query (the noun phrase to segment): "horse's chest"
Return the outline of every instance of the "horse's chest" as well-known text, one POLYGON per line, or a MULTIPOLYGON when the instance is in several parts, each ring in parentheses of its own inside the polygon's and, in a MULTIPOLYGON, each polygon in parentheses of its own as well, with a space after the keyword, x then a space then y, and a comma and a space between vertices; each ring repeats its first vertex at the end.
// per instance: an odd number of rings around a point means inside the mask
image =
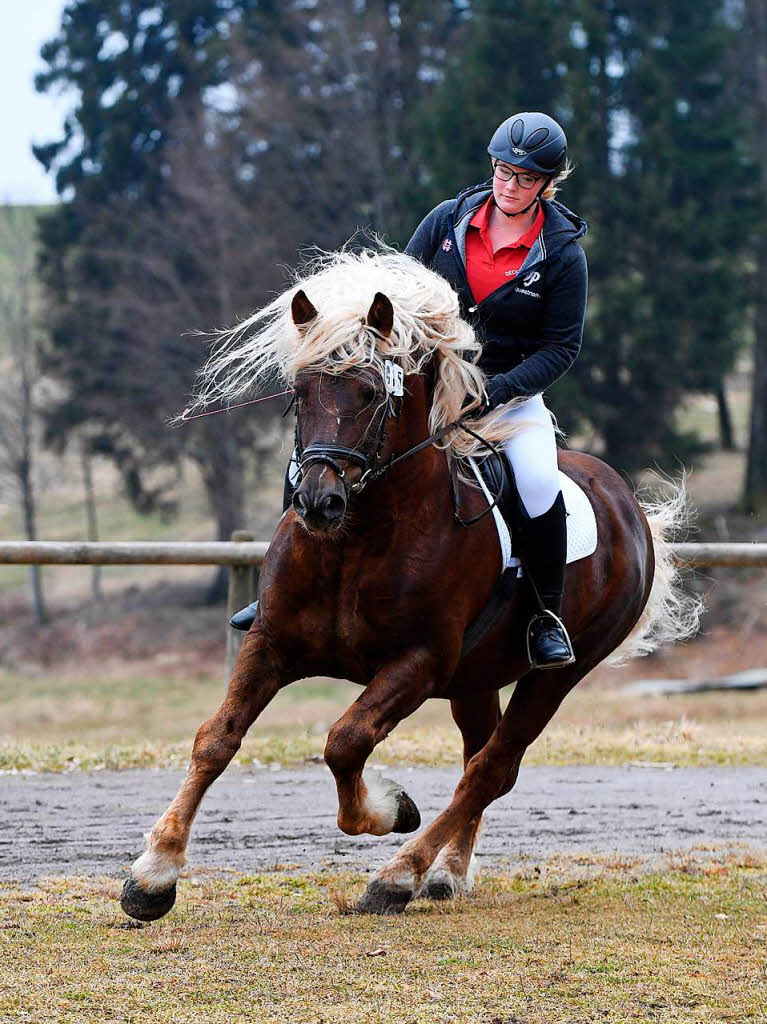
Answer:
POLYGON ((382 638, 393 644, 412 642, 419 631, 413 609, 418 608, 421 613, 427 614, 430 602, 423 579, 413 566, 398 564, 382 564, 364 571, 346 573, 336 599, 334 630, 337 640, 343 647, 350 646, 380 650, 382 638))
POLYGON ((382 627, 393 628, 401 618, 399 593, 395 580, 363 576, 340 588, 338 595, 335 621, 337 635, 343 639, 354 639, 361 643, 368 637, 373 638, 379 633, 382 627))

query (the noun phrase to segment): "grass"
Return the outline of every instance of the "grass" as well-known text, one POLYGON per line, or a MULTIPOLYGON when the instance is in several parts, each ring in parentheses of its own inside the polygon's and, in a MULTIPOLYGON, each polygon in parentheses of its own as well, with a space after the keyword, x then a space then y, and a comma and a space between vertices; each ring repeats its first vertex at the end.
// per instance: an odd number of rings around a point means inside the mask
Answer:
MULTIPOLYGON (((0 770, 69 770, 186 764, 196 728, 218 706, 223 690, 225 609, 199 607, 199 595, 213 571, 196 567, 106 567, 102 573, 104 601, 89 601, 90 567, 50 566, 43 571, 53 614, 49 623, 36 630, 25 609, 28 567, 0 566, 0 770)), ((763 630, 767 627, 764 576, 737 570, 735 575, 702 574, 713 605, 736 609, 722 629, 703 619, 708 635, 617 672, 599 668, 577 689, 527 756, 528 763, 613 764, 629 761, 667 761, 682 765, 767 764, 767 694, 711 694, 692 697, 637 698, 627 695, 622 683, 641 676, 706 677, 764 664, 763 630)), ((328 729, 359 692, 347 684, 315 680, 291 686, 274 701, 247 737, 239 761, 292 764, 321 755, 328 729)), ((138 517, 121 496, 114 469, 100 459, 95 464, 101 535, 113 539, 204 539, 214 532, 196 469, 187 464, 178 486, 182 518, 169 524, 157 516, 138 517)), ((378 762, 456 764, 460 757, 460 741, 446 702, 432 701, 401 725, 372 756, 378 762)), ((42 537, 72 539, 85 535, 79 463, 71 453, 58 463, 46 452, 42 457, 50 485, 40 508, 42 537)), ((695 500, 706 508, 735 492, 742 454, 716 453, 691 483, 695 500)), ((256 534, 268 537, 281 491, 281 467, 277 458, 256 504, 248 504, 256 534)), ((0 500, 0 535, 21 536, 17 509, 9 497, 0 500)), ((712 414, 705 398, 686 407, 685 415, 712 414)), ((732 398, 740 416, 742 387, 732 398)))
MULTIPOLYGON (((222 678, 172 669, 144 674, 105 664, 103 677, 69 671, 29 675, 0 669, 0 770, 66 771, 185 766, 197 726, 213 711, 223 694, 222 678)), ((670 762, 681 765, 767 765, 767 691, 645 698, 633 697, 612 683, 606 669, 603 679, 574 692, 525 759, 530 764, 618 764, 634 761, 670 762)), ((328 728, 360 692, 351 684, 319 679, 305 681, 283 690, 251 730, 236 761, 242 764, 295 764, 322 755, 328 728)), ((373 762, 452 765, 460 762, 461 744, 446 701, 430 701, 389 736, 373 753, 373 762)))
POLYGON ((756 857, 729 860, 679 861, 648 875, 627 862, 611 866, 594 862, 577 872, 567 860, 511 875, 481 878, 473 896, 451 905, 415 901, 401 918, 374 918, 347 912, 367 882, 358 874, 192 876, 184 881, 177 906, 166 919, 149 926, 132 926, 116 907, 116 880, 50 879, 27 891, 0 885, 0 1019, 7 1021, 64 1022, 247 1022, 311 1024, 583 1024, 587 1022, 685 1024, 763 1021, 767 1014, 765 864, 756 857))

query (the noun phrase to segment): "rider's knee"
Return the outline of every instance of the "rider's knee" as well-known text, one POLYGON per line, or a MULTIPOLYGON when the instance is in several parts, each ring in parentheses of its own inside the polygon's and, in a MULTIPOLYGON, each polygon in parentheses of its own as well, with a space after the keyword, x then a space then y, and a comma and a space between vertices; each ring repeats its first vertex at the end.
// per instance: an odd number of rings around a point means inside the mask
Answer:
POLYGON ((518 491, 525 510, 531 518, 535 518, 545 513, 552 507, 559 491, 559 480, 541 475, 521 483, 517 480, 518 491))

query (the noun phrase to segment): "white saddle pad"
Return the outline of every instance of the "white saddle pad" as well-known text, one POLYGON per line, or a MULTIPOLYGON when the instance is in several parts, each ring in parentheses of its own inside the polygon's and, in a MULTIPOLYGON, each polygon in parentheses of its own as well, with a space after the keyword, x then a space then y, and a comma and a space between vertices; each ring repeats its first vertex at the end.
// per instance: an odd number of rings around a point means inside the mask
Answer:
MULTIPOLYGON (((597 529, 595 513, 589 500, 582 488, 560 470, 559 479, 567 514, 567 552, 566 563, 570 563, 590 555, 595 551, 597 544, 597 529)), ((493 515, 498 532, 501 551, 501 571, 508 567, 520 566, 520 559, 512 555, 512 544, 509 529, 499 509, 494 506, 493 515)), ((469 462, 488 501, 492 502, 493 498, 488 489, 474 459, 469 458, 469 462)), ((521 567, 517 575, 522 574, 521 567)))

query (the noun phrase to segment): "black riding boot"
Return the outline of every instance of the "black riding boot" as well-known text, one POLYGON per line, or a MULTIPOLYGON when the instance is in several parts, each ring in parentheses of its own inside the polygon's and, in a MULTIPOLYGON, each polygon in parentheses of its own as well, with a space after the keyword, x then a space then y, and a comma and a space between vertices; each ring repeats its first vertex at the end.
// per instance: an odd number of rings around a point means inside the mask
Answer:
POLYGON ((530 579, 539 608, 529 623, 526 635, 529 659, 533 668, 539 669, 560 667, 572 663, 575 659, 570 639, 560 617, 562 601, 567 545, 566 514, 563 496, 560 490, 551 508, 539 517, 529 517, 523 509, 522 519, 523 551, 521 558, 524 571, 530 579))
MULTIPOLYGON (((248 631, 258 615, 258 601, 255 601, 239 611, 230 619, 230 625, 234 628, 243 631, 248 631)), ((291 464, 289 464, 285 477, 283 495, 283 513, 291 506, 296 487, 290 482, 290 470, 291 464)))

